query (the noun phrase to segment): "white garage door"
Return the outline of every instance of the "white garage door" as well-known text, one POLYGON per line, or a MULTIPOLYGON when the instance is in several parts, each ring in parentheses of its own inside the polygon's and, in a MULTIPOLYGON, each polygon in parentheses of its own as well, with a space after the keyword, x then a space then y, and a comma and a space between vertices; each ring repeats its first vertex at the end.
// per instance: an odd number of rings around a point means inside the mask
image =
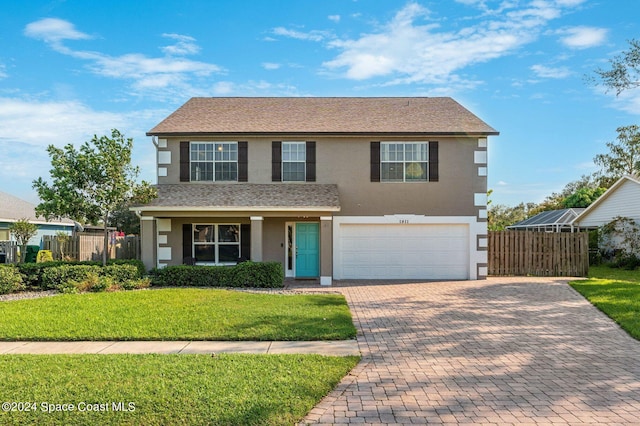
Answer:
POLYGON ((340 224, 338 248, 339 252, 337 258, 339 264, 338 279, 469 279, 469 229, 467 225, 383 224, 374 225, 368 224, 340 224))

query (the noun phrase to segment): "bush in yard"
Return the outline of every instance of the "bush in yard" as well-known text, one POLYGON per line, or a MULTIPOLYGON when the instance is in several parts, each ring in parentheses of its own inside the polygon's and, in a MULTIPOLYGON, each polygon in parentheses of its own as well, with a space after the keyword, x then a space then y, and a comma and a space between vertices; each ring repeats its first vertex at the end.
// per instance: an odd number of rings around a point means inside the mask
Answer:
POLYGON ((39 250, 36 259, 36 263, 39 263, 50 262, 54 261, 52 253, 50 250, 39 250))
POLYGON ((24 289, 22 277, 18 269, 10 265, 0 266, 0 294, 5 294, 15 292, 24 289))
POLYGON ((277 262, 251 262, 249 261, 240 263, 233 267, 230 275, 229 286, 234 287, 261 287, 265 288, 282 287, 284 279, 284 272, 281 264, 277 262))
POLYGON ((44 290, 48 289, 42 282, 42 275, 43 271, 49 268, 67 265, 100 265, 100 262, 87 261, 81 262, 51 261, 53 262, 33 263, 23 263, 16 265, 22 275, 24 282, 27 287, 38 287, 44 290))
POLYGON ((151 281, 150 279, 145 277, 146 278, 140 278, 135 280, 131 280, 124 282, 121 284, 123 289, 125 290, 144 289, 149 288, 151 285, 151 281))
POLYGON ((61 265, 63 266, 51 267, 42 271, 41 284, 43 288, 50 289, 60 289, 68 287, 69 282, 83 282, 92 274, 99 276, 101 267, 93 265, 61 265))
POLYGON ((147 271, 144 264, 141 260, 131 259, 113 259, 108 261, 107 265, 132 265, 136 267, 138 271, 138 279, 146 275, 147 271))
POLYGON ((158 286, 174 286, 219 287, 247 287, 278 288, 283 286, 284 272, 281 264, 277 262, 243 262, 234 266, 191 266, 183 265, 166 267, 162 269, 156 269, 152 271, 152 284, 158 286))
POLYGON ((135 265, 125 264, 120 265, 108 265, 102 268, 100 274, 104 276, 108 276, 113 279, 114 282, 119 283, 123 283, 127 281, 136 280, 140 278, 139 271, 135 265))

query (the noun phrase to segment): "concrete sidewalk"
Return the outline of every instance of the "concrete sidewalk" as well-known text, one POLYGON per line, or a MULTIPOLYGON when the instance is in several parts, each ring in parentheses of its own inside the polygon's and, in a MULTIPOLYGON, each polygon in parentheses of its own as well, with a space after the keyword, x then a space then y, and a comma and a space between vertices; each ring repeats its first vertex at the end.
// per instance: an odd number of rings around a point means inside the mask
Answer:
POLYGON ((344 341, 88 341, 66 342, 0 342, 0 354, 144 354, 202 354, 225 353, 271 354, 313 354, 343 356, 360 354, 357 340, 346 340, 344 341))

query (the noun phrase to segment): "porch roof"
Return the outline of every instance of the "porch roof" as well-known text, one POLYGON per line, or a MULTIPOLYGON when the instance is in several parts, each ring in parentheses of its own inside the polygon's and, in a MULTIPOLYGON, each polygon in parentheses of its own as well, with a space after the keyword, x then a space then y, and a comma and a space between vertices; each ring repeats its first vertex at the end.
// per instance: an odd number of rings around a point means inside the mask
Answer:
POLYGON ((163 184, 157 185, 158 197, 145 205, 132 207, 131 210, 150 211, 184 210, 197 211, 320 211, 335 212, 340 211, 340 205, 337 184, 313 184, 307 183, 293 184, 284 184, 280 183, 270 184, 233 183, 225 184, 211 183, 191 184, 163 184))

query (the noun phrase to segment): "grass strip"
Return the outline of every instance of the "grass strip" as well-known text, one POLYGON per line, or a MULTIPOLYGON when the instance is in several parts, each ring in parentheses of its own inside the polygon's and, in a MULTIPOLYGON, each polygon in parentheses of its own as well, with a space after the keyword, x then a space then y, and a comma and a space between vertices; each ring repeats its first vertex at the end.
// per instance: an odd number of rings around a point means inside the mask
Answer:
POLYGON ((105 340, 260 340, 306 341, 313 340, 339 340, 355 338, 356 332, 346 301, 342 295, 327 294, 319 295, 294 295, 260 294, 214 289, 173 288, 125 292, 72 294, 36 299, 0 302, 0 340, 52 341, 105 340))
POLYGON ((327 357, 316 355, 202 355, 0 355, 0 400, 3 404, 0 414, 0 424, 23 425, 31 424, 48 425, 70 424, 79 425, 154 425, 177 424, 202 425, 206 424, 227 425, 291 425, 301 420, 358 362, 359 357, 327 357))
POLYGON ((595 306, 611 318, 633 337, 640 340, 640 270, 633 271, 610 268, 606 266, 591 266, 589 274, 589 279, 573 281, 569 284, 595 306))

